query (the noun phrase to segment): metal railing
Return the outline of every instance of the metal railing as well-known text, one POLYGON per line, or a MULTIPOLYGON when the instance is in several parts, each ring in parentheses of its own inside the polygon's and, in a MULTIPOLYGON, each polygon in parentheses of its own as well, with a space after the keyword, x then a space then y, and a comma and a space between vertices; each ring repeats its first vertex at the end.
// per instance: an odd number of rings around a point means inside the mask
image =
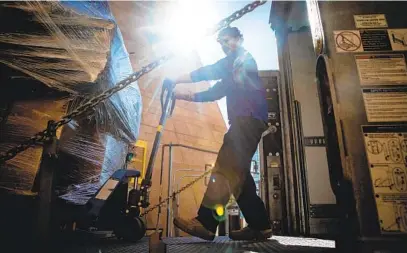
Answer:
MULTIPOLYGON (((196 151, 204 153, 212 154, 216 155, 219 153, 214 151, 195 147, 182 144, 175 144, 171 143, 162 145, 161 163, 160 174, 160 192, 159 201, 161 201, 163 192, 162 185, 163 180, 164 162, 165 151, 167 147, 169 151, 168 172, 168 178, 167 195, 169 196, 173 191, 178 189, 180 185, 179 181, 177 184, 176 184, 175 173, 180 171, 187 172, 195 172, 204 173, 206 169, 201 170, 195 169, 179 169, 173 172, 173 160, 172 156, 173 152, 173 148, 182 148, 196 151), (174 189, 173 185, 176 185, 175 189, 174 189)), ((179 200, 178 196, 173 199, 171 204, 169 198, 167 201, 167 207, 166 230, 166 236, 168 237, 172 235, 172 227, 171 225, 173 217, 174 209, 174 204, 175 202, 176 211, 178 211, 179 204, 179 200)), ((178 181, 186 177, 190 177, 197 178, 202 174, 194 174, 192 175, 185 175, 181 177, 178 181)), ((161 208, 159 208, 157 216, 157 227, 159 226, 159 222, 161 213, 161 208)), ((259 166, 256 160, 251 160, 255 167, 259 166)), ((203 166, 207 166, 209 164, 204 164, 203 166)))
MULTIPOLYGON (((173 180, 171 180, 171 179, 173 175, 173 169, 172 156, 173 148, 177 147, 182 148, 198 151, 200 152, 213 154, 217 155, 218 153, 214 151, 198 148, 181 144, 175 144, 172 143, 168 144, 164 144, 162 147, 161 168, 160 169, 160 186, 161 190, 159 198, 160 202, 162 198, 162 185, 164 165, 164 160, 165 150, 168 146, 169 151, 169 155, 168 176, 168 184, 167 193, 168 195, 173 191, 172 186, 173 180)), ((170 236, 171 226, 170 222, 172 219, 171 212, 172 208, 170 208, 171 204, 169 199, 167 202, 167 208, 166 231, 166 237, 170 236)), ((161 209, 160 207, 157 216, 157 221, 161 220, 159 219, 161 214, 161 209)), ((204 171, 199 170, 195 170, 195 171, 204 172, 204 171)))

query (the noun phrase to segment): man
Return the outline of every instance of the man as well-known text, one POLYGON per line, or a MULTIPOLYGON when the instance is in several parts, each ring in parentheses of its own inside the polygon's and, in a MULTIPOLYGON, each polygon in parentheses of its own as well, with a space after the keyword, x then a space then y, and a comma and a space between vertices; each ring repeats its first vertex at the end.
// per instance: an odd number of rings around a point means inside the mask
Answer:
POLYGON ((267 112, 267 105, 264 88, 259 76, 256 62, 251 55, 242 47, 243 37, 239 30, 234 27, 226 27, 218 33, 218 40, 226 56, 214 64, 200 68, 188 74, 171 81, 175 84, 180 83, 188 83, 213 80, 219 80, 215 85, 206 91, 193 94, 176 92, 175 95, 177 99, 198 102, 214 101, 226 96, 227 100, 227 108, 230 127, 224 137, 223 144, 220 150, 203 200, 196 218, 187 221, 179 217, 174 219, 174 225, 188 234, 208 240, 213 240, 221 216, 215 211, 225 207, 232 193, 233 194, 248 224, 248 227, 230 233, 230 238, 236 240, 263 240, 269 238, 272 234, 269 219, 264 204, 256 193, 256 187, 250 171, 251 160, 256 150, 262 134, 266 130, 267 112))

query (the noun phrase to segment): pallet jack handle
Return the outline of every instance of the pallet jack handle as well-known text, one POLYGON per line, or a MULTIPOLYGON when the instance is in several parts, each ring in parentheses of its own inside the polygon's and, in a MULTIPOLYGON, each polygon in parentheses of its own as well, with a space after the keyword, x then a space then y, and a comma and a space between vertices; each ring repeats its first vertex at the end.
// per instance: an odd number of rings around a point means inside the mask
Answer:
POLYGON ((151 181, 154 163, 156 158, 157 153, 159 149, 162 134, 167 118, 171 116, 175 107, 175 98, 173 90, 175 86, 174 82, 166 78, 163 83, 162 88, 160 99, 162 112, 156 134, 148 164, 146 171, 145 176, 141 184, 141 189, 140 187, 141 192, 142 200, 141 198, 142 207, 145 208, 149 206, 149 189, 152 183, 151 181))

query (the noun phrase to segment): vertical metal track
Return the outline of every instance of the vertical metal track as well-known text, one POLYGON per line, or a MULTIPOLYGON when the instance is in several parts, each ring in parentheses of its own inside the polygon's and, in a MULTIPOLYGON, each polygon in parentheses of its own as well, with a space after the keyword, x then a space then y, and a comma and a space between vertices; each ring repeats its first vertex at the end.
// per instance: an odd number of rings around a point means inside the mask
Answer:
POLYGON ((267 155, 268 154, 264 154, 264 142, 263 138, 266 136, 262 136, 262 137, 259 144, 259 148, 260 166, 260 196, 263 201, 266 205, 267 213, 270 213, 270 207, 269 200, 267 196, 267 191, 268 187, 266 177, 267 164, 265 162, 267 155))
POLYGON ((307 175, 307 171, 306 160, 304 151, 303 138, 304 140, 302 125, 301 106, 298 101, 294 101, 295 109, 295 113, 297 121, 296 121, 298 125, 296 126, 297 130, 297 136, 298 168, 298 178, 297 176, 299 186, 300 194, 300 199, 298 200, 301 204, 302 230, 302 235, 309 236, 310 232, 310 226, 309 217, 310 219, 309 210, 309 206, 310 206, 307 175))
POLYGON ((302 200, 303 198, 303 193, 301 185, 301 157, 299 143, 299 138, 298 133, 300 126, 298 122, 298 115, 296 102, 294 99, 292 102, 293 109, 292 107, 293 113, 292 121, 293 123, 293 140, 292 144, 294 148, 294 155, 295 163, 293 167, 293 173, 294 175, 293 184, 295 188, 295 192, 294 193, 295 197, 296 209, 295 209, 298 221, 298 231, 300 235, 304 234, 305 227, 304 222, 305 222, 304 213, 304 204, 302 200))
POLYGON ((282 66, 281 79, 281 101, 283 141, 284 158, 284 167, 286 171, 285 178, 286 207, 287 211, 287 228, 289 234, 299 234, 300 223, 298 219, 299 215, 299 209, 297 201, 297 190, 295 182, 295 172, 294 172, 296 164, 295 155, 295 149, 293 145, 295 139, 293 135, 294 130, 293 121, 293 107, 292 103, 293 99, 293 89, 289 50, 288 42, 287 44, 288 35, 287 31, 283 25, 282 28, 276 29, 277 36, 281 39, 278 42, 278 49, 279 65, 282 66))

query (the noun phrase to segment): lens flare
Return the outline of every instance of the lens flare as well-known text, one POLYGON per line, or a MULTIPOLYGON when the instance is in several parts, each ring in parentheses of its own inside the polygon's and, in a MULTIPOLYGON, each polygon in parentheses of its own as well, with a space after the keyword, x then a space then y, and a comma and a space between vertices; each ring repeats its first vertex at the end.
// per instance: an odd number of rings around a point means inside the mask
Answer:
POLYGON ((223 216, 224 214, 224 207, 221 205, 217 205, 216 207, 215 205, 215 210, 217 215, 219 216, 223 216))
POLYGON ((220 222, 224 221, 226 218, 225 211, 225 207, 223 205, 219 204, 213 207, 213 215, 216 220, 220 222))
POLYGON ((193 50, 200 48, 206 39, 206 33, 207 29, 212 27, 219 20, 218 15, 212 5, 211 1, 184 1, 176 1, 172 7, 169 7, 160 18, 162 21, 157 30, 158 35, 163 38, 165 38, 162 42, 154 46, 158 51, 171 49, 170 51, 180 54, 188 54, 193 50))

